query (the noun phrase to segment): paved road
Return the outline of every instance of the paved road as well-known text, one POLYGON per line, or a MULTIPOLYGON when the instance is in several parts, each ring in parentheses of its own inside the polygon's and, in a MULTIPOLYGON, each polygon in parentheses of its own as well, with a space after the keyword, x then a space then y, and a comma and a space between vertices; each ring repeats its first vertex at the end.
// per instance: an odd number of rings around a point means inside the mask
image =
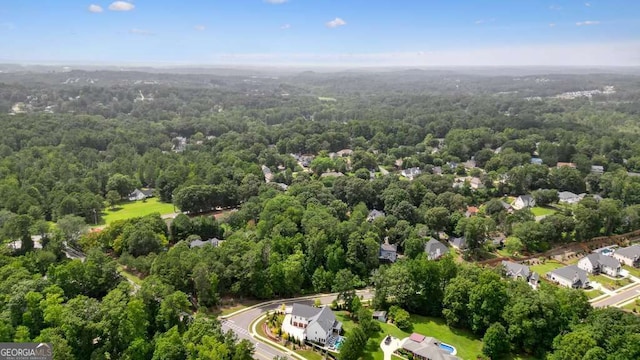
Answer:
MULTIPOLYGON (((267 345, 252 337, 250 333, 250 326, 252 322, 266 312, 277 308, 284 304, 289 305, 295 302, 309 305, 313 305, 315 299, 319 298, 322 304, 330 304, 336 298, 337 294, 332 294, 324 296, 306 299, 297 298, 293 299, 289 299, 274 303, 268 303, 264 305, 259 305, 251 309, 236 315, 229 316, 221 320, 222 324, 222 328, 225 332, 231 330, 237 335, 239 339, 247 339, 252 343, 256 344, 256 350, 253 357, 260 360, 272 360, 276 355, 284 356, 288 359, 294 359, 291 355, 267 345)), ((357 291, 357 294, 362 296, 365 300, 373 298, 373 293, 369 290, 357 291)))
POLYGON ((623 302, 631 300, 631 299, 640 295, 640 284, 635 284, 637 285, 631 287, 624 291, 615 295, 593 303, 592 304, 593 307, 605 307, 614 305, 623 302))

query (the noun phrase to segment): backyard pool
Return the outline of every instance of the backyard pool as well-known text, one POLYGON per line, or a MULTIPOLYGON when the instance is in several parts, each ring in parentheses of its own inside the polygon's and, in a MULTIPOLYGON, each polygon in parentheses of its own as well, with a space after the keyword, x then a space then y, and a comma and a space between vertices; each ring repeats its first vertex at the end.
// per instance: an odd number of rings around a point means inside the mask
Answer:
POLYGON ((457 351, 456 350, 453 346, 444 343, 440 343, 438 346, 442 349, 448 352, 452 355, 455 355, 457 351))
POLYGON ((336 350, 340 350, 342 344, 344 340, 344 339, 345 338, 341 337, 335 342, 335 346, 334 344, 336 350))

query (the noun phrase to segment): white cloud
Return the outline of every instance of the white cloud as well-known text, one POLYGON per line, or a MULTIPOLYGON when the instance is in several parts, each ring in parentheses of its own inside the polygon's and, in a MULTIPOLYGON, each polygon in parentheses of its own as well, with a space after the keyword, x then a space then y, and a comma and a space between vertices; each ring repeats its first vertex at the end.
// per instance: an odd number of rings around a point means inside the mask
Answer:
POLYGON ((116 1, 112 3, 111 3, 108 8, 112 11, 129 11, 134 9, 135 5, 125 1, 116 1))
POLYGON ((198 31, 202 31, 206 30, 206 27, 203 25, 197 25, 193 28, 198 31))
POLYGON ((553 27, 552 28, 556 26, 556 24, 554 23, 549 23, 549 27, 553 27))
POLYGON ((325 24, 328 28, 335 28, 346 25, 347 23, 342 19, 338 17, 334 18, 336 19, 330 21, 325 24))
POLYGON ((599 25, 600 23, 600 21, 597 21, 588 20, 581 22, 577 22, 576 25, 578 26, 582 26, 599 25))
POLYGON ((99 13, 103 12, 103 8, 101 6, 93 4, 92 4, 88 7, 88 11, 94 13, 99 13))
POLYGON ((140 35, 145 36, 154 35, 154 33, 150 31, 142 29, 137 28, 133 28, 128 32, 131 34, 136 35, 140 35))
POLYGON ((282 4, 288 2, 288 0, 264 0, 264 2, 272 4, 282 4))
POLYGON ((562 9, 562 7, 558 5, 554 5, 556 4, 549 6, 549 9, 555 11, 563 10, 562 9))
POLYGON ((591 7, 591 3, 587 2, 584 4, 586 7, 591 7))
POLYGON ((289 24, 283 24, 280 28, 280 29, 285 30, 287 30, 291 28, 291 25, 289 24))

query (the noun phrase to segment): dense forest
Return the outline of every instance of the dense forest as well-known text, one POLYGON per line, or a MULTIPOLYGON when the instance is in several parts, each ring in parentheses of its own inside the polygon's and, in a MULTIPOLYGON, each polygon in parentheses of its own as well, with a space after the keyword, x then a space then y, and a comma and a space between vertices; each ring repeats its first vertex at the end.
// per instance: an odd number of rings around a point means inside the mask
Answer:
POLYGON ((568 75, 470 75, 456 72, 314 73, 199 75, 74 70, 70 72, 40 73, 9 72, 0 74, 0 120, 5 136, 0 137, 0 229, 5 246, 0 261, 0 341, 47 341, 55 344, 57 359, 246 359, 252 357, 253 346, 221 331, 219 322, 207 314, 227 298, 271 299, 326 292, 343 292, 368 286, 376 289, 373 305, 383 310, 395 305, 413 313, 444 318, 450 327, 468 329, 503 350, 494 352, 496 358, 511 352, 555 359, 640 359, 638 317, 616 309, 592 310, 582 291, 560 289, 547 283, 535 292, 524 283, 504 280, 498 271, 472 265, 497 249, 488 239, 503 233, 509 252, 536 254, 557 246, 640 229, 640 125, 639 76, 612 74, 568 75), (169 224, 158 214, 104 223, 107 209, 128 202, 129 194, 137 188, 151 188, 160 202, 171 203, 181 211, 169 224), (442 233, 466 238, 469 250, 436 261, 426 259, 425 242, 442 233), (539 219, 528 209, 509 211, 503 199, 531 194, 538 205, 554 205, 554 213, 539 219), (395 244, 403 259, 389 266, 378 259, 381 243, 395 244), (119 275, 122 266, 144 279, 138 289, 119 275), (558 206, 561 191, 583 195, 573 206, 558 206), (221 246, 189 247, 192 240, 223 239, 221 246), (64 256, 68 246, 87 255, 85 262, 64 256), (421 169, 410 181, 401 171, 421 169), (476 216, 469 216, 470 208, 481 208, 476 216), (94 225, 104 225, 101 231, 87 231, 94 225), (210 214, 215 211, 227 214, 217 219, 210 214), (370 217, 372 209, 384 216, 370 217))

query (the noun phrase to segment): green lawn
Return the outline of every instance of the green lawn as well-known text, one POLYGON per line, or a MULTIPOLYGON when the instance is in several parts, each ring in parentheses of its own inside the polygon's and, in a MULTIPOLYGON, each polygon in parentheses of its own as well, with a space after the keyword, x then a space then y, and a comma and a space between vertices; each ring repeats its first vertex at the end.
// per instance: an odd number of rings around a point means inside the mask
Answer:
POLYGON ((625 278, 614 280, 608 277, 601 275, 589 276, 590 281, 595 281, 606 287, 607 289, 614 290, 624 286, 632 283, 631 279, 625 278))
POLYGON ((544 264, 539 264, 530 266, 531 270, 536 272, 542 277, 544 277, 547 272, 560 268, 565 266, 565 265, 556 261, 551 260, 547 260, 544 264))
POLYGON ((162 203, 156 198, 151 198, 144 201, 127 202, 119 205, 113 211, 109 208, 106 209, 103 214, 103 218, 104 224, 108 224, 114 221, 126 219, 148 215, 154 213, 169 214, 174 212, 174 205, 167 203, 162 203))
POLYGON ((556 210, 549 208, 538 207, 534 207, 530 209, 534 216, 544 216, 551 215, 557 212, 556 211, 556 210))
POLYGON ((594 289, 594 290, 585 291, 585 293, 589 299, 592 299, 597 297, 603 295, 603 294, 604 293, 599 290, 594 289))
POLYGON ((631 267, 626 265, 623 265, 623 269, 627 270, 632 275, 636 277, 640 278, 640 269, 638 268, 631 267))
POLYGON ((143 285, 142 284, 142 280, 138 277, 132 273, 126 270, 120 265, 118 265, 117 268, 121 275, 126 278, 130 281, 139 286, 143 285))

